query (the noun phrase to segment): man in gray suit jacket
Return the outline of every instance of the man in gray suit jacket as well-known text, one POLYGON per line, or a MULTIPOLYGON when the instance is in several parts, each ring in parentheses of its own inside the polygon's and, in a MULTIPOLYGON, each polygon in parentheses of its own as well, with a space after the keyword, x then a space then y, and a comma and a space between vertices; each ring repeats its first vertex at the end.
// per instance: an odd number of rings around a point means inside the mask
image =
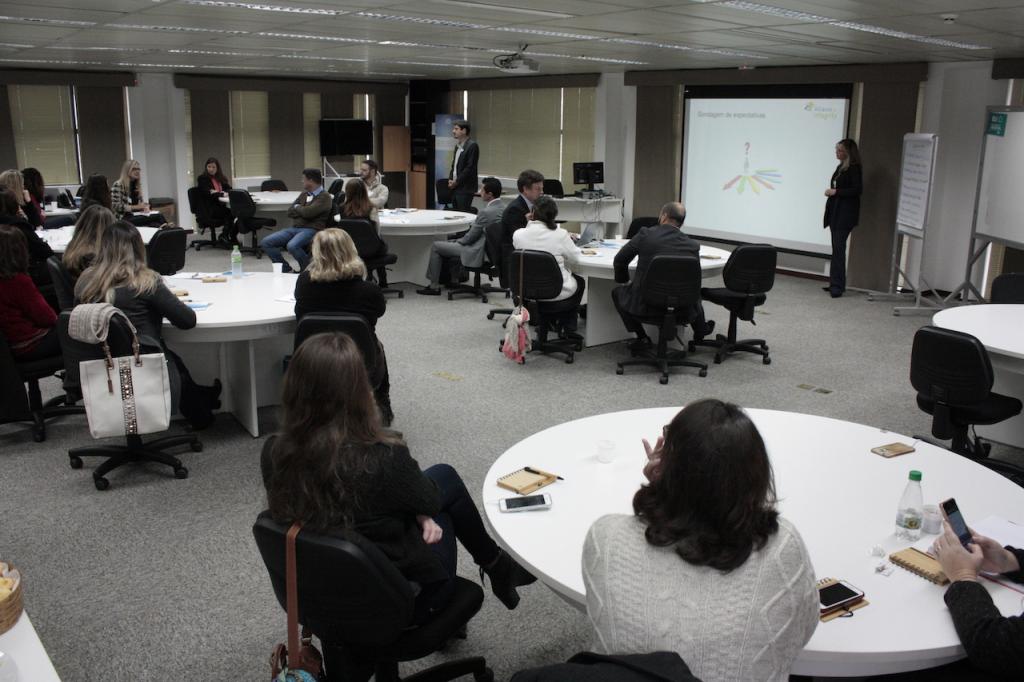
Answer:
POLYGON ((480 195, 486 205, 479 213, 474 223, 464 236, 455 241, 435 241, 432 245, 427 273, 428 286, 417 290, 418 295, 440 295, 439 282, 444 258, 459 258, 464 267, 480 267, 484 261, 486 240, 485 235, 487 227, 501 222, 504 206, 500 200, 502 189, 500 181, 493 177, 486 177, 481 184, 480 195))

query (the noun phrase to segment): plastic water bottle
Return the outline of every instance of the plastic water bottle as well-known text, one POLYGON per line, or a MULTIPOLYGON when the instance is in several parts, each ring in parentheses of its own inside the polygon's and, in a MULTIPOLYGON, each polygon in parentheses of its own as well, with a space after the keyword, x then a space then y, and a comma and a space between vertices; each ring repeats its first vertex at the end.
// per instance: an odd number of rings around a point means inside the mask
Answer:
POLYGON ((909 479, 898 506, 895 525, 895 533, 898 540, 914 542, 919 539, 921 533, 923 517, 923 496, 920 482, 922 477, 921 471, 913 470, 909 472, 909 479))
POLYGON ((243 276, 242 256, 238 245, 234 245, 231 255, 231 270, 233 278, 242 278, 243 276))

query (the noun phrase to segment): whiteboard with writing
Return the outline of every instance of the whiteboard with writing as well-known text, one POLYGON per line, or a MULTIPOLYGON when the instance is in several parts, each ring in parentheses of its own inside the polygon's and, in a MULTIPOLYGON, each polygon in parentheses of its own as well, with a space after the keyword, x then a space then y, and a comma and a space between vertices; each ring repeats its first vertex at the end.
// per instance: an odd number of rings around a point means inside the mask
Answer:
POLYGON ((904 135, 900 180, 899 200, 896 220, 899 225, 923 231, 927 221, 929 200, 933 181, 934 164, 937 147, 937 134, 908 134, 904 135))

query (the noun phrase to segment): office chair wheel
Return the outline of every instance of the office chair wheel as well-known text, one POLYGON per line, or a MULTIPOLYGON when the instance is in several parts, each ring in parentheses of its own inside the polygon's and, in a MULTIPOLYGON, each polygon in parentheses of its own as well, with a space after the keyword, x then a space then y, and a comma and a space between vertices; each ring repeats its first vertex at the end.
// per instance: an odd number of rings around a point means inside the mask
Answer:
POLYGON ((45 426, 38 425, 32 427, 32 437, 34 442, 42 442, 46 440, 46 435, 45 426))
POLYGON ((174 474, 177 479, 184 479, 188 478, 188 469, 182 466, 174 469, 174 474))
POLYGON ((700 368, 699 375, 701 377, 706 377, 707 375, 707 370, 702 368, 701 370, 700 368))
POLYGON ((717 364, 721 364, 723 357, 721 354, 716 354, 714 358, 714 363, 717 364))
POLYGON ((450 290, 447 294, 447 300, 449 301, 453 301, 453 292, 451 291, 450 290))
POLYGON ((190 443, 190 449, 194 452, 203 452, 203 443, 197 440, 190 443))
POLYGON ((568 353, 565 362, 567 364, 573 364, 574 360, 574 354, 572 353, 568 353))
POLYGON ((494 312, 492 311, 487 314, 487 319, 489 320, 493 320, 494 318, 494 312))
POLYGON ((762 361, 764 365, 770 365, 771 363, 771 359, 769 356, 765 356, 762 361))
POLYGON ((616 373, 618 375, 623 375, 624 373, 624 368, 621 364, 617 366, 616 373))
POLYGON ((662 375, 659 379, 660 384, 665 385, 667 385, 669 379, 668 375, 662 375))
POLYGON ((479 674, 474 674, 474 682, 493 682, 494 678, 494 673, 489 667, 485 667, 484 671, 479 674))
POLYGON ((97 490, 102 491, 107 490, 110 486, 108 479, 101 476, 94 476, 94 484, 97 490))
POLYGON ((70 467, 73 469, 81 469, 83 466, 83 461, 80 457, 74 456, 70 456, 70 467))
POLYGON ((769 346, 764 343, 761 344, 761 346, 763 351, 770 351, 769 346))

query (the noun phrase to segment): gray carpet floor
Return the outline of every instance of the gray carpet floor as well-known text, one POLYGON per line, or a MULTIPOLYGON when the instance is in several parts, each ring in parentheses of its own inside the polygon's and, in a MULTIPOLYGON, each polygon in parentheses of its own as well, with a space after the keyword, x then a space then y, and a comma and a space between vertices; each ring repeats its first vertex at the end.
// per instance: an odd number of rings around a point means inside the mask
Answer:
MULTIPOLYGON (((181 455, 192 475, 177 481, 164 468, 126 468, 112 474, 110 491, 94 490, 89 464, 77 471, 68 468, 67 448, 89 442, 84 416, 52 420, 46 443, 33 443, 28 428, 0 425, 0 557, 16 562, 25 577, 25 604, 62 680, 267 679, 269 651, 285 636, 285 617, 275 600, 251 534, 251 523, 266 503, 257 460, 265 438, 252 439, 229 415, 220 415, 212 428, 202 433, 205 451, 181 455)), ((620 343, 586 350, 569 366, 556 357, 531 356, 523 367, 512 364, 497 351, 500 323, 484 319, 488 306, 473 299, 420 298, 408 286, 405 300, 392 300, 377 329, 389 356, 396 423, 422 467, 445 461, 457 467, 478 500, 484 474, 496 456, 524 437, 557 423, 616 410, 678 405, 710 395, 751 407, 779 409, 836 417, 908 434, 929 432, 930 419, 916 408, 908 377, 912 335, 928 317, 893 317, 890 304, 870 302, 857 293, 832 301, 815 281, 780 275, 753 328, 744 324, 740 335, 765 337, 771 346, 773 363, 765 367, 756 356, 737 355, 699 379, 694 370, 677 370, 667 387, 659 384, 655 372, 636 369, 617 377, 614 363, 626 353, 620 343)), ((489 594, 479 615, 470 623, 468 639, 429 659, 402 667, 406 673, 446 657, 484 655, 501 681, 523 667, 560 661, 590 645, 586 617, 539 584, 523 589, 521 606, 511 613, 489 594)), ((190 252, 186 269, 205 271, 229 266, 225 251, 190 252)), ((264 434, 275 429, 276 409, 267 407, 259 413, 264 434)), ((709 304, 707 314, 724 330, 729 317, 709 304)), ((246 268, 269 271, 268 261, 245 256, 246 268)), ((460 573, 472 579, 476 568, 462 551, 460 573)), ((996 446, 996 455, 1021 462, 1022 452, 996 446)), ((50 396, 58 390, 53 380, 44 387, 50 396)), ((880 505, 895 505, 895 500, 871 500, 880 505)))

